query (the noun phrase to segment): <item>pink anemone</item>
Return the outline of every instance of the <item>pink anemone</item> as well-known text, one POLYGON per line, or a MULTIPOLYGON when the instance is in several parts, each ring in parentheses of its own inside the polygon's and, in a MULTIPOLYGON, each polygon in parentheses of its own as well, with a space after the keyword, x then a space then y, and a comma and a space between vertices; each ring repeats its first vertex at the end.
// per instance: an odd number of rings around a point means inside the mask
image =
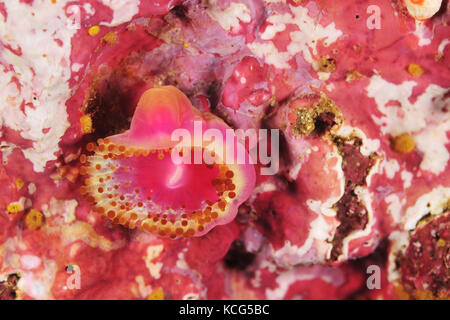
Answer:
POLYGON ((80 192, 94 205, 95 211, 116 224, 120 224, 132 229, 136 228, 172 238, 200 236, 206 233, 215 226, 229 223, 237 214, 238 206, 248 198, 255 184, 255 172, 243 145, 238 141, 233 131, 220 119, 210 113, 202 113, 193 107, 188 98, 177 88, 170 86, 148 89, 140 98, 129 129, 124 133, 112 136, 87 145, 88 155, 83 155, 80 160, 83 164, 80 170, 86 177, 80 192), (184 134, 180 142, 180 135, 172 135, 177 132, 184 134), (238 151, 244 152, 244 158, 238 151))

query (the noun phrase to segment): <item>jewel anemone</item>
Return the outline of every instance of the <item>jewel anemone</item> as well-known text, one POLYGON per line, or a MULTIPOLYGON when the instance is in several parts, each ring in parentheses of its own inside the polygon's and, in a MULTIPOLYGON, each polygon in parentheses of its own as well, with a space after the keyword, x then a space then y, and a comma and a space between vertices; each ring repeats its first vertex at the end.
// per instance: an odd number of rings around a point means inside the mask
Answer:
POLYGON ((132 119, 130 129, 120 134, 89 143, 86 147, 87 153, 80 156, 80 173, 86 177, 80 191, 93 206, 93 210, 112 222, 132 229, 136 228, 173 239, 183 237, 202 236, 215 226, 228 223, 233 220, 237 213, 239 205, 247 199, 255 185, 255 173, 253 165, 248 161, 237 161, 239 152, 229 152, 232 156, 225 161, 225 154, 232 149, 240 148, 248 155, 242 143, 238 141, 232 130, 219 118, 210 113, 201 113, 180 90, 172 86, 151 88, 142 94, 132 119), (172 139, 172 133, 177 129, 182 129, 189 133, 194 133, 199 123, 202 130, 212 129, 229 138, 230 134, 235 145, 231 146, 216 139, 193 138, 185 139, 180 149, 180 141, 172 139), (191 160, 199 150, 203 156, 201 161, 174 161, 173 154, 184 157, 191 152, 191 160), (206 155, 215 161, 204 161, 206 155))

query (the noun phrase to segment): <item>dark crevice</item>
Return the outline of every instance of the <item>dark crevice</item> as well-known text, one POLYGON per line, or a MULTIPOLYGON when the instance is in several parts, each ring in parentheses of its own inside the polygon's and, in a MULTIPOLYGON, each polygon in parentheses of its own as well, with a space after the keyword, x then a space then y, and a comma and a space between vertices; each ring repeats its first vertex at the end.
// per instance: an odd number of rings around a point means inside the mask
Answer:
POLYGON ((220 83, 217 81, 215 81, 211 83, 206 92, 207 97, 208 97, 210 104, 210 108, 212 113, 215 113, 217 106, 219 102, 219 96, 218 92, 220 88, 220 83))
POLYGON ((19 274, 14 273, 9 275, 5 281, 0 281, 0 300, 15 300, 17 296, 17 284, 20 278, 19 274))
POLYGON ((128 93, 122 91, 119 83, 113 80, 101 80, 101 83, 95 84, 92 88, 86 103, 84 113, 89 114, 92 120, 92 126, 95 131, 91 134, 96 138, 101 138, 115 134, 117 134, 129 128, 131 115, 127 111, 126 105, 128 101, 132 100, 128 93))
POLYGON ((188 12, 188 7, 182 4, 174 7, 171 11, 174 15, 184 23, 188 25, 191 21, 187 14, 188 12))
POLYGON ((234 269, 242 271, 246 270, 253 262, 255 258, 255 254, 246 251, 245 245, 242 240, 237 239, 233 242, 231 246, 224 259, 225 266, 230 269, 234 269))
POLYGON ((335 114, 330 112, 324 112, 320 114, 319 114, 315 120, 314 124, 315 128, 312 133, 312 136, 319 137, 323 136, 326 132, 327 132, 336 124, 335 121, 335 114))

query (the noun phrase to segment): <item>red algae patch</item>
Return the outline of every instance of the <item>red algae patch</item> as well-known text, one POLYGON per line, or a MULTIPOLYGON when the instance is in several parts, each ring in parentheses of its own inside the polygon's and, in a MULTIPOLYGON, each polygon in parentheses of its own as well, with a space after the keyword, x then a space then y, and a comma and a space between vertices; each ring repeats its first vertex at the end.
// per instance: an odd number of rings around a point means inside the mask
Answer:
POLYGON ((450 299, 450 213, 447 213, 437 217, 425 223, 417 228, 411 237, 409 246, 403 256, 399 259, 400 271, 402 275, 402 283, 404 290, 410 294, 413 298, 420 299, 450 299))
POLYGON ((86 177, 80 191, 93 206, 95 211, 115 223, 132 229, 136 228, 170 238, 189 237, 203 235, 216 225, 230 222, 236 215, 238 205, 247 199, 254 183, 255 175, 252 165, 232 163, 174 163, 173 153, 177 153, 181 156, 191 153, 191 158, 195 157, 196 150, 211 155, 214 151, 194 145, 185 145, 181 150, 175 149, 176 145, 171 139, 172 131, 182 128, 191 130, 194 120, 201 121, 218 130, 226 128, 225 124, 211 115, 201 115, 190 103, 186 96, 174 87, 168 86, 150 89, 143 94, 139 102, 129 130, 124 133, 99 140, 95 143, 89 143, 86 148, 90 154, 81 156, 80 160, 83 164, 79 171, 86 177))
POLYGON ((335 138, 336 145, 343 159, 342 166, 346 182, 345 190, 343 196, 335 205, 337 212, 337 216, 340 222, 332 241, 333 245, 330 259, 334 261, 342 254, 343 240, 350 234, 355 231, 364 229, 368 222, 368 213, 364 204, 359 200, 355 190, 357 186, 363 186, 366 182, 366 178, 375 161, 371 156, 365 156, 359 151, 362 143, 357 137, 354 141, 345 141, 341 138, 335 138))

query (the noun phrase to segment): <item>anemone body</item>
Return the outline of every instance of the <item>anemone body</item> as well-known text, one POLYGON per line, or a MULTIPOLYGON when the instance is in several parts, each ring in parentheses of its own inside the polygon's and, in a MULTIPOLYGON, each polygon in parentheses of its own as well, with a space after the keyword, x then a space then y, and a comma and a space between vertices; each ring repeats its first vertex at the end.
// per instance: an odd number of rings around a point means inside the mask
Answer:
POLYGON ((194 130, 204 130, 213 129, 224 137, 230 134, 230 128, 220 119, 209 113, 203 114, 193 107, 187 97, 179 90, 171 86, 148 89, 140 98, 129 131, 88 144, 87 149, 90 154, 82 156, 81 174, 87 175, 80 192, 94 205, 94 210, 115 224, 119 224, 132 229, 137 228, 149 232, 172 238, 201 236, 217 225, 229 223, 235 217, 239 205, 247 199, 255 183, 254 166, 247 162, 238 164, 238 153, 225 161, 226 151, 232 148, 242 150, 243 146, 238 141, 235 135, 231 134, 232 145, 213 139, 205 140, 194 134, 194 130), (172 137, 175 130, 180 130, 191 135, 181 143, 172 137), (174 155, 179 159, 189 159, 189 161, 175 161, 174 155), (207 155, 213 161, 205 161, 207 155), (200 163, 195 157, 200 154, 200 163))

